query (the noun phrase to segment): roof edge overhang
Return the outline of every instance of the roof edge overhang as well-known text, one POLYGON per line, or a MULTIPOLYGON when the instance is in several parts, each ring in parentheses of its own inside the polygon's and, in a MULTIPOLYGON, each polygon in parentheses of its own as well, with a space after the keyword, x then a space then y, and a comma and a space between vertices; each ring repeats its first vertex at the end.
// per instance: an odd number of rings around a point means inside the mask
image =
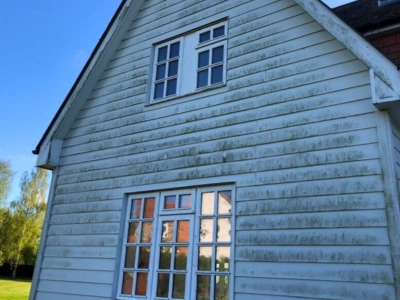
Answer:
POLYGON ((365 64, 369 69, 373 69, 377 77, 378 77, 389 87, 393 90, 395 94, 400 95, 400 74, 395 64, 393 63, 363 37, 338 17, 332 10, 319 0, 293 0, 308 13, 326 30, 331 34, 365 64))
POLYGON ((107 50, 117 31, 126 20, 124 17, 131 6, 142 1, 128 0, 122 0, 120 4, 91 54, 88 60, 59 108, 36 147, 32 152, 33 154, 38 155, 44 143, 49 136, 53 136, 62 123, 62 122, 81 93, 81 92, 84 87, 87 80, 91 76, 98 65, 98 62, 107 50))

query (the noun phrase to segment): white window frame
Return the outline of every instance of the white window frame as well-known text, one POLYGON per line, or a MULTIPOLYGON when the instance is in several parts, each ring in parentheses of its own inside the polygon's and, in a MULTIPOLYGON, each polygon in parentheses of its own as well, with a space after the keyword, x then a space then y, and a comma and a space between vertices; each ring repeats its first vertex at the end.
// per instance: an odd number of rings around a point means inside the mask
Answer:
MULTIPOLYGON (((192 31, 177 38, 172 39, 154 46, 151 80, 150 99, 150 103, 157 103, 193 93, 202 91, 207 89, 226 85, 227 48, 228 24, 226 20, 202 28, 196 31, 192 31), (177 42, 180 41, 180 48, 177 81, 177 87, 176 94, 172 95, 166 96, 166 88, 167 79, 165 78, 156 81, 157 65, 160 63, 157 63, 158 50, 163 47, 177 42), (223 57, 223 61, 214 65, 208 65, 209 73, 207 86, 197 88, 197 78, 198 54, 208 48, 210 51, 219 46, 224 46, 223 57), (222 26, 224 27, 224 35, 216 38, 212 38, 208 41, 200 43, 199 40, 200 34, 210 31, 211 35, 213 34, 213 30, 222 26), (218 65, 223 65, 222 77, 222 81, 211 85, 211 68, 218 65), (156 84, 165 80, 163 97, 159 98, 154 98, 155 88, 156 84)), ((209 59, 211 62, 211 54, 209 59)))
MULTIPOLYGON (((190 220, 187 265, 187 271, 167 270, 163 272, 170 274, 170 292, 172 296, 172 274, 186 274, 185 283, 185 299, 196 299, 197 287, 197 273, 209 273, 202 271, 198 271, 198 254, 200 245, 206 245, 200 242, 200 227, 201 219, 229 218, 231 225, 230 229, 231 237, 229 242, 216 242, 217 228, 217 222, 213 221, 213 241, 206 246, 211 245, 212 249, 212 266, 216 264, 215 250, 217 246, 230 246, 229 271, 216 272, 213 266, 210 272, 211 276, 228 276, 229 280, 229 299, 233 299, 234 271, 234 263, 235 213, 234 209, 235 205, 235 187, 232 185, 223 185, 204 188, 197 188, 133 194, 128 197, 127 209, 124 222, 124 234, 123 238, 118 279, 117 294, 117 299, 157 299, 161 300, 166 298, 156 297, 158 274, 164 270, 158 270, 158 266, 160 259, 160 250, 163 245, 160 241, 162 236, 162 222, 167 220, 176 222, 180 220, 190 220), (129 228, 132 200, 140 198, 142 199, 155 197, 154 214, 152 219, 153 225, 153 229, 150 248, 150 253, 147 282, 146 296, 132 295, 121 294, 123 278, 123 272, 126 270, 125 265, 126 250, 128 245, 127 240, 129 228), (178 195, 177 200, 181 194, 192 194, 191 208, 177 208, 174 213, 163 207, 163 197, 170 195, 178 195), (217 214, 216 210, 218 199, 218 192, 228 190, 231 192, 231 212, 228 214, 217 214), (214 214, 201 216, 201 199, 202 193, 214 192, 214 214)), ((136 262, 139 255, 140 236, 141 229, 138 235, 138 239, 136 253, 136 262)), ((214 281, 212 281, 210 287, 211 300, 214 294, 214 281)), ((135 292, 137 275, 132 284, 132 293, 135 292)), ((141 215, 142 217, 145 206, 143 201, 141 208, 141 215)), ((182 244, 177 241, 172 246, 177 247, 182 244)), ((141 218, 138 222, 145 222, 149 220, 141 218)), ((141 269, 134 270, 135 274, 141 269)), ((173 261, 172 255, 174 255, 172 250, 171 258, 173 261)))

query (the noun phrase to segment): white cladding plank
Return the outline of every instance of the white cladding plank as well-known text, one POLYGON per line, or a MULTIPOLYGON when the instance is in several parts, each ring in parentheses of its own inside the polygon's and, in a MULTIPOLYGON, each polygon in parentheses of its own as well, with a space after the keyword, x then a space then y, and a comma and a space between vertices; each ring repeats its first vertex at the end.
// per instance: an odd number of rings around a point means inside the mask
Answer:
POLYGON ((367 300, 386 299, 395 299, 395 293, 393 285, 381 284, 356 283, 320 281, 299 280, 279 279, 268 279, 241 277, 235 277, 235 292, 245 293, 283 295, 283 296, 288 295, 300 297, 311 297, 327 299, 363 299, 367 300))
POLYGON ((101 258, 103 259, 86 257, 87 258, 74 258, 52 257, 44 257, 43 262, 42 268, 57 269, 66 269, 83 270, 106 271, 115 271, 115 259, 101 258))
POLYGON ((110 285, 113 283, 114 273, 109 271, 110 272, 102 272, 81 270, 72 270, 50 269, 42 269, 41 271, 40 278, 44 280, 59 281, 72 282, 89 283, 106 284, 110 285))
MULTIPOLYGON (((264 37, 271 32, 270 28, 277 24, 282 23, 283 28, 287 28, 290 24, 296 22, 295 17, 301 16, 306 21, 302 24, 315 21, 298 6, 296 5, 289 6, 287 1, 279 1, 274 3, 267 9, 263 8, 254 12, 247 12, 238 16, 232 16, 229 23, 229 38, 237 38, 238 37, 244 40, 248 40, 250 41, 264 37), (283 24, 288 22, 289 24, 283 24)), ((234 42, 231 46, 236 46, 241 43, 234 42)))
POLYGON ((235 259, 237 262, 241 261, 262 263, 260 262, 284 262, 289 263, 293 262, 304 263, 320 263, 345 264, 360 264, 383 265, 391 265, 391 255, 389 246, 335 246, 331 245, 327 246, 318 245, 312 246, 302 246, 298 245, 295 247, 291 246, 254 246, 250 247, 246 245, 242 246, 238 245, 235 250, 235 259))
POLYGON ((295 246, 300 245, 330 245, 334 246, 343 245, 374 245, 384 246, 389 245, 389 240, 387 230, 386 228, 335 228, 319 229, 293 229, 271 230, 242 230, 236 229, 236 238, 235 245, 259 246, 276 245, 291 245, 295 246))
POLYGON ((57 281, 41 279, 39 282, 37 289, 38 291, 49 292, 55 292, 63 294, 78 295, 88 296, 111 297, 112 284, 105 284, 87 283, 77 282, 57 281))
MULTIPOLYGON (((98 89, 112 86, 113 85, 121 83, 127 84, 133 86, 131 83, 133 80, 137 80, 140 77, 144 81, 148 76, 149 68, 147 64, 139 69, 137 64, 128 71, 130 72, 122 72, 118 71, 118 74, 113 74, 110 69, 104 72, 102 78, 98 82, 95 87, 95 89, 98 89)), ((143 64, 147 61, 143 60, 142 62, 143 64)))
MULTIPOLYGON (((281 44, 287 42, 294 42, 301 37, 309 35, 323 31, 322 27, 317 23, 311 21, 308 17, 302 15, 293 19, 299 24, 294 24, 294 28, 291 22, 283 22, 282 25, 278 24, 271 25, 265 33, 265 37, 245 43, 241 35, 236 38, 241 40, 237 43, 233 37, 231 42, 239 45, 229 50, 227 55, 229 60, 244 55, 254 55, 253 52, 267 49, 272 46, 281 44), (283 24, 286 27, 282 28, 283 24)), ((333 38, 330 36, 325 34, 327 40, 333 38)))
POLYGON ((393 283, 393 272, 391 266, 387 265, 357 264, 338 264, 316 263, 287 263, 265 262, 248 262, 240 261, 235 264, 235 277, 263 278, 280 279, 318 280, 331 281, 351 282, 380 283, 389 284, 393 283))
MULTIPOLYGON (((255 149, 250 148, 246 151, 240 151, 235 157, 232 151, 228 160, 227 157, 227 152, 219 152, 212 154, 197 156, 191 156, 139 164, 113 168, 86 172, 77 174, 65 175, 59 177, 58 184, 60 185, 138 175, 151 173, 184 169, 195 167, 203 167, 223 164, 227 167, 221 167, 222 171, 229 169, 234 164, 241 168, 243 173, 252 172, 263 172, 257 174, 257 184, 267 184, 293 181, 308 180, 338 177, 343 177, 361 175, 370 175, 381 174, 379 161, 372 160, 378 156, 374 150, 376 145, 372 145, 362 150, 349 148, 340 152, 337 150, 320 151, 323 153, 308 153, 294 154, 288 157, 270 158, 255 158, 255 149), (293 168, 300 168, 295 176, 292 171, 293 168), (322 167, 305 167, 318 165, 322 167)), ((64 213, 84 212, 84 207, 79 210, 79 207, 67 206, 64 213)), ((104 211, 108 211, 106 205, 104 211)))
POLYGON ((130 80, 122 82, 118 82, 102 87, 96 86, 96 87, 92 92, 90 96, 90 99, 92 99, 107 95, 111 95, 117 92, 122 91, 131 90, 146 87, 148 82, 148 80, 147 82, 148 77, 147 75, 143 75, 139 77, 132 80, 130 80))
POLYGON ((250 187, 237 187, 237 199, 279 199, 286 198, 311 197, 327 195, 333 195, 376 192, 381 192, 383 189, 381 176, 365 176, 360 178, 342 178, 325 180, 305 181, 307 182, 294 183, 278 184, 270 186, 266 186, 262 185, 250 187))
POLYGON ((227 66, 228 72, 227 76, 230 76, 230 72, 237 72, 236 68, 246 69, 247 66, 253 63, 258 63, 263 64, 264 60, 267 60, 265 65, 273 67, 279 66, 281 61, 283 65, 289 63, 287 56, 282 56, 291 54, 296 55, 301 58, 301 53, 309 48, 314 49, 314 47, 321 45, 321 49, 318 51, 324 51, 324 44, 328 43, 332 43, 334 46, 333 50, 343 49, 343 46, 335 40, 325 31, 318 31, 313 33, 296 37, 295 40, 286 40, 276 44, 270 44, 267 48, 258 50, 248 54, 234 57, 229 59, 227 66), (316 40, 319 42, 316 44, 316 40))
MULTIPOLYGON (((249 0, 238 1, 216 0, 205 0, 201 1, 197 0, 188 0, 179 3, 177 7, 171 8, 172 14, 170 14, 165 17, 156 19, 148 22, 138 30, 128 31, 128 34, 123 42, 119 45, 117 55, 120 56, 119 52, 121 52, 123 56, 126 52, 121 51, 125 50, 132 51, 131 48, 146 41, 157 42, 171 36, 176 35, 175 30, 185 28, 191 29, 196 28, 196 23, 205 19, 210 19, 210 22, 220 19, 224 17, 236 14, 242 12, 249 0)), ((281 0, 281 2, 293 4, 290 0, 281 0)))
POLYGON ((76 122, 80 126, 71 129, 63 144, 64 147, 75 145, 90 138, 90 142, 116 136, 115 129, 123 126, 127 128, 119 134, 126 132, 131 134, 153 130, 186 123, 199 122, 207 119, 236 114, 243 114, 243 112, 261 108, 265 111, 269 111, 271 116, 282 114, 294 113, 318 108, 334 106, 333 105, 370 98, 370 92, 367 86, 359 86, 349 90, 344 90, 332 91, 328 94, 314 95, 305 99, 289 97, 285 102, 282 98, 264 99, 260 97, 252 97, 243 103, 237 101, 221 103, 214 103, 208 107, 198 107, 173 113, 172 108, 169 107, 163 112, 152 111, 144 113, 138 109, 138 105, 134 104, 132 109, 138 112, 134 116, 130 114, 131 108, 127 109, 118 108, 109 112, 87 117, 76 122), (349 97, 349 92, 353 92, 353 96, 349 97), (275 106, 268 108, 271 104, 275 104, 275 106))
POLYGON ((61 294, 58 292, 54 292, 56 293, 38 291, 36 294, 36 299, 45 300, 53 300, 57 299, 68 300, 103 300, 110 299, 109 297, 89 296, 86 295, 84 296, 79 295, 61 294))
POLYGON ((51 225, 72 224, 98 223, 119 222, 121 217, 121 211, 116 211, 114 212, 108 212, 86 213, 78 213, 68 214, 56 215, 52 215, 50 222, 51 225))
MULTIPOLYGON (((307 102, 306 98, 322 97, 329 99, 331 93, 334 98, 338 92, 350 89, 360 89, 364 85, 364 89, 369 89, 367 85, 369 79, 367 72, 353 74, 347 75, 342 78, 332 78, 322 82, 318 82, 305 86, 301 86, 281 91, 276 91, 270 92, 264 89, 256 89, 252 86, 246 87, 239 90, 224 92, 224 89, 218 89, 207 92, 194 94, 188 101, 181 103, 171 102, 161 103, 157 106, 150 106, 145 109, 138 104, 144 101, 144 97, 137 97, 121 101, 107 103, 97 107, 81 111, 81 118, 93 116, 95 119, 91 121, 103 122, 120 117, 131 116, 130 122, 124 124, 133 124, 154 119, 158 119, 170 116, 172 114, 178 114, 203 109, 209 107, 217 107, 226 103, 233 102, 238 105, 240 100, 252 101, 250 105, 262 106, 302 99, 307 102), (141 113, 146 111, 146 114, 141 113)), ((357 91, 352 92, 348 91, 346 98, 352 95, 356 95, 357 91)), ((358 96, 354 96, 348 99, 359 99, 358 96)), ((87 133, 91 133, 91 128, 88 128, 87 133)))
POLYGON ((306 167, 298 167, 294 173, 293 167, 282 170, 276 170, 266 171, 261 168, 257 170, 256 184, 261 185, 269 185, 286 183, 299 182, 337 178, 347 178, 381 174, 380 161, 378 160, 373 160, 369 161, 365 161, 345 163, 338 163, 331 165, 326 165, 306 167))
POLYGON ((62 246, 47 246, 45 249, 44 257, 73 258, 81 258, 104 259, 115 259, 117 256, 117 247, 78 247, 74 246, 70 247, 62 246))
POLYGON ((120 211, 122 208, 122 200, 108 200, 102 201, 86 203, 74 204, 53 204, 52 215, 63 214, 82 213, 93 212, 97 212, 120 211))
POLYGON ((248 299, 255 300, 325 300, 326 298, 325 299, 312 297, 313 298, 303 297, 289 296, 275 295, 271 295, 265 294, 259 295, 252 293, 246 292, 248 293, 240 293, 236 292, 235 295, 235 300, 250 300, 248 299))
POLYGON ((71 235, 102 234, 110 234, 119 233, 120 227, 120 222, 106 222, 108 223, 85 224, 69 224, 68 226, 62 225, 50 225, 48 235, 71 235))
POLYGON ((118 243, 118 234, 110 235, 112 234, 91 235, 87 235, 81 234, 83 235, 50 235, 47 237, 46 244, 48 246, 102 246, 100 247, 107 246, 116 246, 118 243))
MULTIPOLYGON (((240 77, 263 71, 269 71, 275 68, 283 69, 286 66, 294 63, 298 64, 305 61, 312 62, 322 57, 338 58, 344 60, 340 56, 351 58, 351 54, 348 50, 344 49, 341 44, 334 40, 328 40, 317 45, 313 44, 310 46, 306 46, 305 50, 303 46, 303 51, 290 51, 290 53, 286 47, 281 51, 287 50, 283 53, 277 53, 274 51, 267 49, 262 52, 266 55, 264 59, 259 59, 250 54, 243 59, 247 60, 252 56, 256 62, 249 62, 246 64, 230 69, 227 73, 227 80, 229 80, 240 77)), ((229 60, 229 63, 232 67, 235 60, 229 60)), ((301 46, 297 43, 301 41, 296 41, 296 43, 292 43, 299 47, 301 46)), ((236 60, 238 63, 242 60, 236 60)))
POLYGON ((212 142, 203 143, 195 147, 180 147, 152 152, 147 152, 146 158, 141 154, 133 154, 129 156, 121 156, 117 159, 103 159, 100 165, 97 161, 62 166, 59 172, 60 176, 78 173, 90 172, 97 170, 104 170, 121 166, 135 165, 147 162, 161 161, 195 155, 199 156, 210 155, 217 155, 221 151, 225 152, 225 162, 265 157, 275 157, 276 160, 288 160, 299 159, 302 157, 307 157, 311 164, 318 164, 322 155, 332 155, 329 160, 341 161, 356 160, 375 158, 377 143, 376 130, 374 128, 364 130, 347 132, 319 137, 315 137, 272 144, 267 147, 264 145, 253 145, 249 147, 236 148, 223 150, 218 143, 212 142), (351 158, 342 156, 350 154, 351 158), (283 154, 286 158, 280 158, 283 154), (347 146, 348 148, 340 149, 347 146))
MULTIPOLYGON (((296 130, 292 128, 296 126, 298 128, 315 126, 315 123, 320 122, 328 124, 330 120, 334 120, 352 116, 371 113, 377 110, 371 103, 369 99, 332 106, 329 110, 322 108, 290 114, 283 117, 281 116, 282 112, 274 107, 266 107, 262 109, 247 111, 241 113, 214 118, 208 122, 193 122, 172 127, 163 128, 159 130, 146 132, 139 135, 133 135, 129 133, 130 127, 118 129, 119 134, 115 137, 105 138, 97 142, 90 142, 90 136, 76 139, 85 140, 85 143, 81 143, 73 147, 63 147, 61 157, 102 150, 117 147, 121 147, 134 144, 141 144, 137 147, 143 147, 149 144, 154 145, 159 148, 168 147, 174 147, 170 143, 174 141, 183 142, 188 141, 201 142, 212 140, 221 139, 233 136, 246 135, 253 134, 260 131, 273 130, 280 129, 280 131, 289 130, 296 130), (268 119, 264 123, 259 122, 258 129, 253 122, 257 122, 264 119, 268 119)), ((347 122, 342 119, 342 123, 347 122)), ((259 135, 266 133, 260 132, 259 135)))
MULTIPOLYGON (((228 176, 244 174, 252 174, 258 171, 264 171, 268 164, 261 160, 254 160, 250 161, 229 162, 222 164, 217 168, 213 165, 201 166, 193 166, 189 168, 185 168, 173 170, 166 172, 149 172, 145 170, 147 166, 143 166, 143 172, 133 175, 118 177, 107 179, 97 179, 94 177, 88 181, 71 184, 59 184, 57 188, 57 193, 61 193, 82 192, 91 190, 112 188, 115 187, 126 187, 134 185, 152 184, 161 182, 190 180, 223 176, 228 176)), ((356 167, 356 163, 345 168, 337 166, 330 168, 325 171, 321 168, 315 172, 311 173, 303 172, 309 174, 307 178, 303 181, 296 178, 287 178, 281 177, 273 182, 267 174, 263 177, 257 175, 257 183, 261 184, 266 183, 274 183, 275 186, 265 186, 265 188, 271 189, 275 189, 285 185, 288 187, 296 182, 301 182, 305 185, 314 180, 319 180, 318 175, 325 179, 338 179, 339 177, 348 178, 348 181, 353 180, 357 180, 362 185, 368 183, 371 175, 380 174, 380 169, 373 164, 360 163, 364 164, 356 167), (352 176, 361 175, 361 178, 352 176)), ((366 191, 370 191, 375 190, 375 186, 371 186, 366 191)), ((327 185, 331 189, 335 188, 332 184, 327 185)), ((337 188, 344 189, 344 186, 338 186, 337 188)), ((56 215, 52 217, 57 217, 62 215, 56 215)), ((289 195, 292 192, 288 191, 289 195)))
MULTIPOLYGON (((251 215, 255 218, 260 215, 291 214, 325 212, 362 211, 368 210, 385 209, 384 194, 379 192, 375 193, 344 194, 329 196, 312 196, 301 198, 281 198, 270 200, 262 197, 268 195, 259 193, 255 194, 247 193, 241 189, 241 193, 236 198, 236 213, 237 217, 251 215), (246 195, 245 199, 240 197, 246 195)), ((250 190, 251 186, 245 189, 250 190)))
POLYGON ((236 219, 236 226, 237 230, 262 230, 285 229, 299 229, 322 228, 352 228, 375 227, 387 227, 385 210, 381 210, 368 210, 346 211, 326 212, 277 214, 272 215, 264 214, 266 215, 258 214, 255 216, 251 214, 244 216, 238 216, 236 219))

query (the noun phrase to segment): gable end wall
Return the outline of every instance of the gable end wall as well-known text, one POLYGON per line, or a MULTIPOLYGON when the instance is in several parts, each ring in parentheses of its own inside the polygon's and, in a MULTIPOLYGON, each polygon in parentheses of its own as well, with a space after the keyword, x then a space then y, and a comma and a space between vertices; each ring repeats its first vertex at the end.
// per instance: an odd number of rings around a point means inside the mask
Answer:
POLYGON ((236 182, 235 275, 233 279, 235 300, 252 299, 394 299, 393 277, 375 119, 376 108, 372 105, 368 68, 346 49, 291 0, 176 0, 160 1, 150 0, 146 2, 84 106, 63 144, 51 217, 37 293, 37 299, 94 300, 113 298, 115 291, 114 271, 119 261, 120 225, 125 195, 136 190, 146 190, 232 181, 236 182), (147 96, 151 47, 154 43, 189 29, 228 16, 229 37, 228 45, 227 83, 224 87, 153 105, 147 105, 147 96))

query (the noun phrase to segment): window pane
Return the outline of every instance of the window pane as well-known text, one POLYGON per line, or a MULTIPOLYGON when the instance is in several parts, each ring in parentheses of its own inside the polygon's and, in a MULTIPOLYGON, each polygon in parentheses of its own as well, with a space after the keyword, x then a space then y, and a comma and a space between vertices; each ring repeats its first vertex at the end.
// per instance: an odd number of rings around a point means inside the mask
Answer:
POLYGON ((200 231, 200 242, 212 242, 213 240, 213 219, 203 219, 201 220, 200 231))
POLYGON ((158 99, 163 97, 164 91, 164 82, 160 82, 162 83, 157 83, 155 86, 154 95, 154 99, 158 99))
POLYGON ((157 67, 156 76, 156 80, 159 80, 165 78, 166 68, 166 64, 161 64, 163 65, 158 65, 157 67))
POLYGON ((135 294, 137 295, 146 296, 147 286, 148 274, 146 273, 137 273, 137 278, 135 294))
POLYGON ((171 77, 169 76, 174 76, 178 74, 178 62, 179 62, 178 60, 174 60, 169 63, 168 76, 171 77))
POLYGON ((218 193, 218 214, 227 214, 231 213, 231 191, 222 191, 218 193))
POLYGON ((123 279, 121 291, 122 294, 126 294, 130 295, 132 293, 133 281, 133 273, 131 272, 124 272, 123 275, 123 279))
POLYGON ((222 62, 224 59, 224 46, 220 46, 215 48, 212 50, 212 61, 213 65, 215 63, 222 62))
POLYGON ((171 267, 171 258, 172 248, 170 247, 160 247, 160 254, 159 269, 168 269, 168 271, 171 267))
POLYGON ((211 276, 207 275, 198 275, 197 278, 197 292, 196 299, 201 300, 210 300, 210 282, 211 276))
POLYGON ((173 298, 182 299, 184 299, 185 291, 185 280, 186 276, 183 274, 174 274, 173 279, 173 298))
POLYGON ((157 294, 156 292, 157 297, 162 297, 167 298, 168 296, 169 286, 169 282, 170 274, 160 273, 158 275, 158 281, 157 290, 157 294))
POLYGON ((215 270, 218 271, 229 271, 230 263, 230 247, 217 247, 216 250, 216 263, 215 270))
POLYGON ((139 269, 147 269, 149 268, 150 252, 150 247, 140 247, 139 257, 138 266, 139 269))
POLYGON ((162 240, 160 241, 165 242, 172 242, 173 234, 173 230, 174 222, 172 221, 164 221, 163 223, 163 227, 162 240))
POLYGON ((177 222, 177 232, 176 241, 179 242, 187 243, 189 241, 190 225, 190 221, 188 220, 182 220, 177 222))
POLYGON ((224 32, 224 28, 226 27, 222 26, 221 27, 215 28, 213 31, 213 38, 216 38, 224 35, 225 34, 224 32))
POLYGON ((141 207, 141 203, 142 199, 133 199, 132 202, 131 210, 131 214, 130 218, 133 219, 141 218, 140 217, 141 207))
POLYGON ((202 193, 201 204, 201 214, 204 215, 210 214, 214 214, 214 193, 212 192, 208 193, 202 193))
POLYGON ((198 62, 198 68, 204 67, 209 65, 209 50, 199 53, 198 62))
POLYGON ((165 61, 167 58, 167 54, 168 46, 165 46, 158 49, 158 57, 157 62, 165 61))
POLYGON ((199 43, 205 42, 210 40, 210 31, 206 31, 208 32, 205 32, 201 34, 200 33, 199 39, 199 43))
POLYGON ((187 259, 188 247, 176 247, 175 256, 175 263, 174 270, 186 270, 187 264, 187 259))
POLYGON ((152 238, 152 222, 143 222, 142 225, 142 229, 141 242, 146 243, 150 243, 152 238))
POLYGON ((208 85, 208 70, 203 70, 205 71, 198 72, 197 84, 197 88, 199 88, 204 87, 208 85))
POLYGON ((198 270, 201 271, 211 271, 212 261, 212 247, 199 247, 198 267, 198 270))
POLYGON ((133 222, 129 224, 128 234, 127 241, 129 243, 136 243, 137 241, 139 228, 139 223, 137 222, 133 222))
POLYGON ((155 199, 154 197, 152 198, 147 198, 145 199, 144 210, 143 217, 146 218, 153 218, 154 214, 155 199))
POLYGON ((178 207, 181 208, 190 208, 191 206, 191 196, 190 194, 188 195, 180 195, 179 198, 179 202, 178 207))
POLYGON ((176 94, 177 84, 177 79, 171 79, 173 80, 168 80, 167 85, 167 93, 166 95, 168 96, 176 94))
POLYGON ((217 67, 213 67, 212 69, 211 84, 214 84, 223 82, 223 66, 219 66, 217 67))
POLYGON ((136 247, 127 247, 126 250, 125 262, 124 267, 127 268, 134 268, 135 266, 136 251, 136 247))
POLYGON ((224 299, 228 300, 229 298, 229 277, 227 276, 215 276, 215 295, 214 299, 224 299))
POLYGON ((170 53, 169 58, 173 58, 179 56, 179 54, 180 42, 176 42, 172 44, 171 43, 170 49, 170 53))
POLYGON ((175 208, 176 196, 174 195, 170 196, 165 196, 164 199, 164 209, 173 209, 175 208))
POLYGON ((218 218, 217 229, 217 242, 229 242, 230 240, 231 227, 231 223, 229 218, 220 218, 219 220, 218 218))

